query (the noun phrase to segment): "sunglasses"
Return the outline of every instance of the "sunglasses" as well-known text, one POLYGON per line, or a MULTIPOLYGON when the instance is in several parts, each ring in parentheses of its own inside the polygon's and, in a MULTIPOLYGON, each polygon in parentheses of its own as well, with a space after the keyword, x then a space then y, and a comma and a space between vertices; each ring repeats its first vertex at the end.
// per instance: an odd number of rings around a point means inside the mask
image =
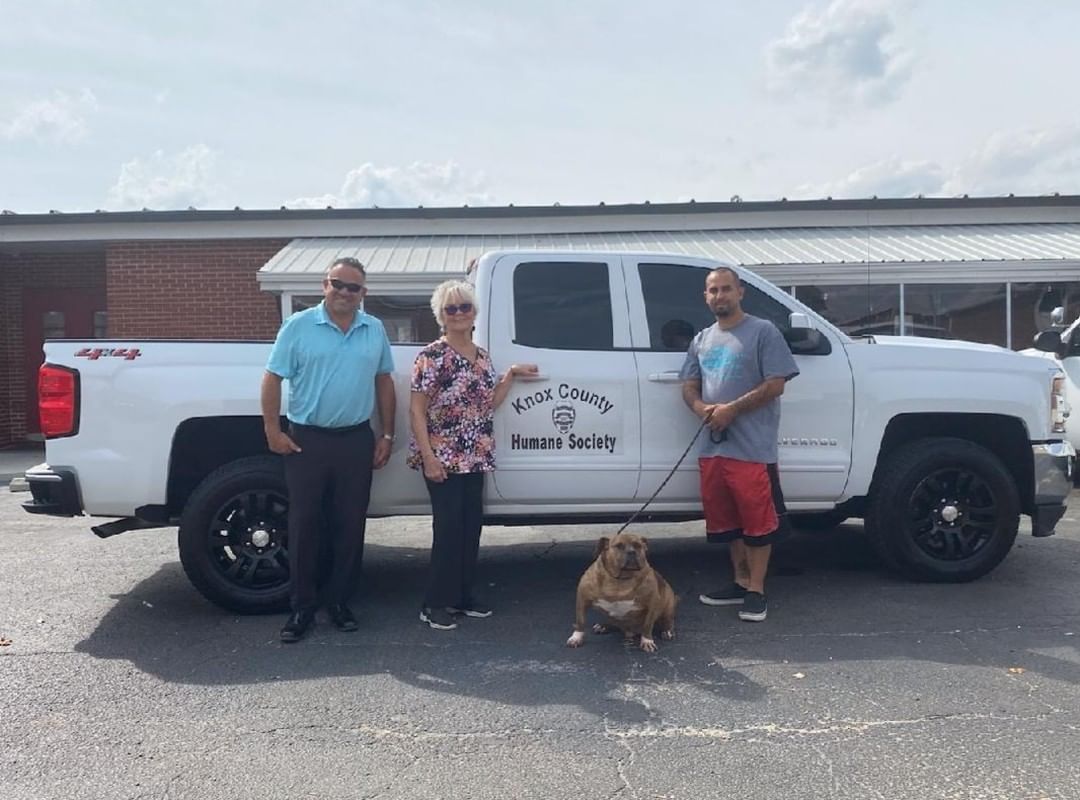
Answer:
POLYGON ((452 304, 444 306, 444 312, 449 315, 466 314, 473 310, 473 303, 462 303, 460 304, 452 304))
POLYGON ((342 280, 335 278, 330 278, 329 282, 332 287, 337 290, 346 290, 354 294, 361 292, 365 288, 363 284, 342 281, 342 280))

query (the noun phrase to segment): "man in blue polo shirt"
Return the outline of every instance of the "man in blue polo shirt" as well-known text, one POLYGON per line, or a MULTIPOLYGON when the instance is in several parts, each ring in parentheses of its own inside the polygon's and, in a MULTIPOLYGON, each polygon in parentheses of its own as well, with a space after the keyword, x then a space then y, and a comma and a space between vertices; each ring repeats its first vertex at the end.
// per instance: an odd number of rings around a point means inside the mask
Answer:
POLYGON ((321 521, 324 509, 334 526, 328 532, 333 562, 326 593, 328 615, 338 630, 355 631, 358 623, 347 605, 355 565, 362 552, 373 471, 388 463, 394 436, 395 391, 392 376, 393 365, 388 338, 380 321, 358 309, 366 292, 364 266, 355 258, 340 258, 332 264, 323 281, 324 300, 317 306, 290 316, 281 326, 270 355, 262 383, 261 402, 266 437, 271 451, 283 455, 289 496, 289 552, 292 614, 280 632, 282 642, 299 642, 312 624, 317 606, 321 521), (280 428, 282 381, 289 381, 288 433, 280 428), (377 403, 382 429, 377 439, 369 421, 377 403))

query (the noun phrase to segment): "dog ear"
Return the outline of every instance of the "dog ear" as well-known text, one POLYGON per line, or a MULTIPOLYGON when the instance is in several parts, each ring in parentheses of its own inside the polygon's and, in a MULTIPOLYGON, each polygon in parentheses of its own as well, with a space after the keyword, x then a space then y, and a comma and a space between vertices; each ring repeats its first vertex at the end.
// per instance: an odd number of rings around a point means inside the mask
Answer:
POLYGON ((608 547, 610 541, 608 537, 601 537, 596 544, 593 555, 592 560, 596 560, 608 547))
POLYGON ((649 543, 646 537, 642 536, 641 541, 643 548, 643 554, 647 556, 649 551, 649 543))

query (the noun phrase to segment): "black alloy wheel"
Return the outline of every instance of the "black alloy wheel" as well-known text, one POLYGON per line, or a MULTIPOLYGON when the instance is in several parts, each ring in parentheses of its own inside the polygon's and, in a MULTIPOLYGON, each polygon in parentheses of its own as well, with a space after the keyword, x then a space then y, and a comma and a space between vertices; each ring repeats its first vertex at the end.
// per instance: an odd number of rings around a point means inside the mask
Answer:
POLYGON ((288 498, 272 489, 260 489, 239 494, 227 500, 218 510, 207 531, 211 560, 226 581, 248 589, 271 591, 287 584, 289 580, 287 526, 288 498))
POLYGON ((224 465, 207 476, 190 495, 181 516, 178 540, 180 559, 189 580, 210 601, 228 610, 241 613, 267 613, 288 609, 290 578, 288 555, 288 497, 281 456, 266 455, 244 458, 224 465))
POLYGON ((956 561, 973 557, 991 541, 997 526, 996 517, 998 510, 993 489, 978 473, 970 469, 958 467, 938 470, 928 475, 917 484, 908 500, 908 532, 917 547, 932 558, 948 561, 956 561))
POLYGON ((884 457, 878 467, 868 504, 864 530, 885 565, 909 578, 922 581, 961 582, 973 580, 991 571, 1004 559, 1016 539, 1021 502, 1014 477, 997 455, 977 443, 953 437, 929 437, 909 442, 884 457))

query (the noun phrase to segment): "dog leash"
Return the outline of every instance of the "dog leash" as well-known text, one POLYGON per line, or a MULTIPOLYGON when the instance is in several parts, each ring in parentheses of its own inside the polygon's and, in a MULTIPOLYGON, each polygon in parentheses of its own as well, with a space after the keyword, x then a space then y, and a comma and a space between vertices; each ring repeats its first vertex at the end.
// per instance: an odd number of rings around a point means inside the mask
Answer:
MULTIPOLYGON (((682 463, 704 429, 708 424, 708 419, 704 419, 684 451, 668 474, 650 498, 646 501, 644 505, 633 514, 622 526, 615 535, 619 534, 632 524, 637 517, 647 508, 663 489, 673 476, 682 463)), ((726 431, 721 431, 718 439, 712 439, 716 442, 723 441, 726 437, 726 431)))

